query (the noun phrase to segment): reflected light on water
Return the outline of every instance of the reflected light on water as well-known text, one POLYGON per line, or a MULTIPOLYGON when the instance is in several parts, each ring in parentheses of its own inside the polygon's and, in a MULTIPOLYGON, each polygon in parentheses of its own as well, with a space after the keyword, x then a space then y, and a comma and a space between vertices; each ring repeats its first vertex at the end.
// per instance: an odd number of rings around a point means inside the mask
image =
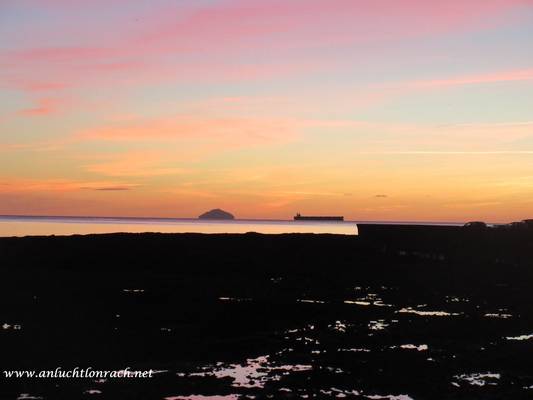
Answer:
POLYGON ((358 231, 356 223, 344 222, 290 221, 248 220, 234 220, 230 221, 218 220, 174 219, 124 218, 58 217, 20 217, 0 216, 0 237, 13 236, 52 235, 90 234, 123 232, 136 233, 150 232, 171 233, 204 233, 208 234, 223 233, 241 233, 254 232, 266 234, 301 233, 331 234, 356 235, 358 231))

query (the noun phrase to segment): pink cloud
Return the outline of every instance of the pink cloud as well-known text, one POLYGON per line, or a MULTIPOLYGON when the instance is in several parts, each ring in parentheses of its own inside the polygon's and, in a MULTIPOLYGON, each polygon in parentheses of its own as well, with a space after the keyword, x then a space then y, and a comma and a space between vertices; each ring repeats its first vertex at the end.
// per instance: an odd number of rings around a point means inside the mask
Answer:
POLYGON ((522 70, 500 71, 502 72, 480 74, 474 75, 461 76, 453 78, 440 79, 409 82, 401 85, 402 86, 418 88, 436 88, 469 85, 490 83, 524 81, 533 81, 533 69, 522 69, 522 70))
MULTIPOLYGON (((85 8, 89 8, 95 5, 109 5, 109 0, 91 0, 89 3, 85 0, 16 0, 17 2, 23 4, 27 6, 38 7, 64 7, 85 8)), ((113 3, 126 3, 131 2, 131 0, 113 0, 113 3)))
POLYGON ((172 118, 144 119, 133 120, 129 118, 122 122, 116 122, 106 126, 93 128, 80 132, 75 136, 80 140, 93 140, 131 142, 145 141, 176 142, 176 141, 198 143, 218 146, 222 149, 267 145, 282 144, 296 140, 300 137, 300 125, 295 121, 287 119, 252 118, 229 117, 223 118, 201 118, 193 116, 177 116, 172 118))
MULTIPOLYGON (((176 18, 176 12, 169 10, 154 18, 155 25, 147 28, 147 35, 138 39, 140 43, 146 42, 160 51, 184 53, 193 52, 201 54, 225 56, 253 55, 259 51, 271 57, 289 60, 293 57, 304 58, 309 50, 344 49, 354 54, 374 51, 384 45, 392 46, 408 39, 468 31, 491 27, 495 25, 512 23, 513 19, 506 16, 508 12, 515 10, 524 5, 533 5, 530 0, 451 0, 442 2, 422 0, 304 0, 288 1, 280 0, 262 1, 238 0, 218 4, 206 9, 199 9, 183 20, 176 18)), ((321 54, 314 53, 314 62, 321 60, 321 54)), ((329 57, 330 66, 336 62, 334 58, 329 57)), ((302 69, 300 73, 306 73, 307 69, 302 69)))
POLYGON ((19 50, 10 52, 9 56, 20 62, 35 62, 58 63, 85 61, 89 59, 97 59, 109 57, 113 55, 113 49, 100 47, 44 47, 42 48, 38 48, 19 50))
MULTIPOLYGON (((360 87, 348 87, 339 92, 336 92, 331 95, 331 102, 336 102, 338 105, 337 109, 347 110, 355 108, 362 109, 370 107, 374 107, 392 102, 403 97, 410 96, 425 91, 437 91, 443 89, 450 88, 448 89, 480 85, 490 85, 500 83, 525 82, 533 82, 533 69, 529 68, 489 72, 484 72, 476 74, 458 75, 432 79, 379 83, 375 83, 360 87)), ((309 95, 306 100, 308 107, 323 107, 323 101, 327 103, 328 97, 324 96, 317 100, 313 100, 315 96, 309 95), (316 105, 312 105, 313 101, 318 102, 316 105)))
POLYGON ((59 104, 60 104, 59 100, 54 98, 42 98, 37 100, 37 105, 34 107, 20 110, 20 114, 28 116, 44 116, 58 112, 59 104))
POLYGON ((532 4, 530 0, 482 0, 434 2, 425 0, 359 0, 301 0, 291 1, 235 0, 196 10, 182 18, 178 8, 165 9, 149 18, 144 40, 154 45, 172 44, 174 49, 201 51, 232 47, 253 46, 259 44, 252 39, 272 37, 277 40, 271 43, 261 42, 262 46, 268 45, 292 47, 296 44, 314 45, 319 44, 335 45, 338 40, 342 43, 394 38, 443 32, 461 28, 472 29, 476 23, 487 24, 489 19, 518 6, 532 4))
MULTIPOLYGON (((165 80, 193 79, 202 81, 211 77, 221 80, 262 79, 272 77, 299 75, 334 65, 336 61, 326 60, 320 55, 306 56, 306 49, 378 41, 395 42, 410 37, 455 32, 459 29, 472 29, 492 23, 505 12, 520 6, 532 4, 530 0, 452 0, 440 2, 423 0, 306 0, 284 1, 235 0, 201 6, 190 3, 160 7, 140 15, 109 22, 97 32, 78 32, 79 38, 96 37, 93 41, 80 39, 79 45, 52 46, 40 37, 35 39, 36 46, 0 53, 5 76, 24 90, 34 90, 32 82, 45 82, 42 88, 55 89, 46 82, 55 82, 73 87, 124 83, 134 85, 165 80), (257 54, 265 56, 268 60, 246 61, 257 54), (133 25, 129 20, 137 17, 140 21, 133 25)), ((88 4, 83 1, 47 0, 46 6, 61 9, 67 4, 82 11, 88 4)), ((104 2, 92 3, 91 7, 104 7, 104 2)), ((85 23, 81 29, 89 29, 85 23)))
POLYGON ((19 85, 16 85, 28 92, 35 92, 52 91, 56 91, 64 89, 68 87, 68 85, 64 83, 57 82, 35 81, 31 81, 27 82, 23 82, 19 85))

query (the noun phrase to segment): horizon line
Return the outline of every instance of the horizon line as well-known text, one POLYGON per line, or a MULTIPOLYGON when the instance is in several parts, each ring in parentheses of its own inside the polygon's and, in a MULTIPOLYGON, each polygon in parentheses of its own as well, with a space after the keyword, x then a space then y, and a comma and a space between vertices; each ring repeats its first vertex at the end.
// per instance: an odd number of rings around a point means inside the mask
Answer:
MULTIPOLYGON (((294 222, 294 219, 279 219, 257 218, 235 218, 230 220, 202 219, 195 217, 164 217, 142 216, 104 216, 100 215, 96 216, 90 215, 46 215, 24 214, 0 214, 0 218, 60 218, 83 219, 96 219, 151 220, 186 220, 210 222, 217 221, 261 221, 284 222, 294 222)), ((325 221, 331 223, 387 224, 409 224, 413 225, 420 224, 444 224, 455 225, 464 224, 468 222, 472 222, 475 220, 463 221, 454 221, 436 220, 432 221, 424 220, 346 220, 342 221, 325 221)), ((497 225, 506 224, 517 221, 504 222, 482 221, 490 225, 497 225)), ((310 222, 321 222, 319 221, 307 221, 310 222)), ((527 219, 523 217, 520 221, 527 219)))

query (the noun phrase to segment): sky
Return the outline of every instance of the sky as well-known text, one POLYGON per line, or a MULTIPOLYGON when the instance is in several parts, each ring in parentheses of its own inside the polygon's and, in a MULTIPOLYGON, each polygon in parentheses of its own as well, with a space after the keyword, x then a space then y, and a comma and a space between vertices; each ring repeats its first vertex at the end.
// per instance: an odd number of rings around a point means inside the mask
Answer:
POLYGON ((194 217, 212 208, 224 208, 240 218, 290 219, 294 214, 343 215, 350 220, 470 221, 508 222, 533 217, 533 0, 6 0, 0 0, 0 214, 183 217, 194 217))

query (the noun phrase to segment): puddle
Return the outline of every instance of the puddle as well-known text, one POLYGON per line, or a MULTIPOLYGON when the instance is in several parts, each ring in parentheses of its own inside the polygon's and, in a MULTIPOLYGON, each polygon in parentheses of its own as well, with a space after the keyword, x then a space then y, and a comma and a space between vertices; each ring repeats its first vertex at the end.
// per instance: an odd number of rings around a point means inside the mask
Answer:
MULTIPOLYGON (((284 332, 287 335, 293 335, 292 339, 298 341, 302 341, 306 344, 314 344, 319 345, 320 343, 319 341, 310 337, 306 336, 301 336, 295 337, 294 334, 304 334, 309 331, 313 331, 316 327, 312 324, 308 324, 308 325, 302 328, 291 329, 284 332)), ((291 339, 291 336, 284 336, 284 339, 289 340, 291 339)), ((327 327, 332 328, 332 324, 327 327)), ((294 349, 290 349, 291 352, 294 349)), ((282 353, 279 352, 275 354, 282 353)), ((282 350, 282 352, 284 351, 286 350, 282 350)))
POLYGON ((471 300, 465 297, 450 296, 446 296, 445 300, 449 303, 467 303, 471 300))
POLYGON ((101 394, 102 392, 102 391, 95 389, 90 389, 83 392, 86 394, 92 395, 97 394, 101 394))
POLYGON ((371 350, 366 348, 340 348, 336 351, 341 352, 362 352, 366 353, 371 352, 371 350))
MULTIPOLYGON (((471 374, 467 374, 457 375, 453 377, 460 381, 466 382, 471 385, 475 386, 498 385, 496 381, 500 379, 501 375, 498 373, 475 373, 471 374)), ((457 382, 452 382, 453 384, 457 382)), ((458 386, 457 384, 453 386, 458 386)))
POLYGON ((238 396, 234 394, 230 394, 232 395, 210 395, 206 396, 202 395, 177 396, 175 396, 165 397, 164 400, 238 400, 238 396))
POLYGON ((247 388, 263 388, 266 382, 279 380, 282 376, 297 372, 308 371, 312 369, 311 365, 296 364, 292 365, 284 365, 274 366, 269 361, 269 356, 263 356, 253 359, 247 359, 245 364, 233 364, 225 365, 219 362, 216 366, 204 367, 201 372, 197 372, 186 374, 182 373, 176 374, 181 377, 187 376, 206 377, 213 376, 220 379, 227 378, 232 378, 232 387, 247 388))
POLYGON ((298 337, 294 340, 299 341, 301 341, 305 343, 306 344, 313 344, 318 345, 320 344, 319 340, 303 336, 305 337, 298 337))
POLYGON ((289 334, 303 332, 310 330, 314 330, 315 328, 316 327, 312 324, 309 324, 302 328, 299 328, 287 330, 284 332, 287 334, 289 334))
POLYGON ((332 388, 329 390, 320 390, 320 393, 325 395, 332 396, 339 398, 343 398, 349 396, 361 396, 368 399, 375 400, 415 400, 407 395, 402 394, 398 395, 364 395, 362 391, 352 390, 351 391, 345 390, 344 391, 336 388, 332 388))
POLYGON ((43 399, 43 397, 38 396, 34 396, 27 393, 21 393, 17 398, 17 400, 34 400, 43 399))
POLYGON ((393 307, 393 305, 384 303, 380 296, 376 293, 368 293, 364 296, 360 297, 354 300, 345 300, 343 304, 352 304, 362 306, 369 306, 371 305, 379 307, 393 307))
POLYGON ((512 314, 502 313, 488 313, 484 314, 484 317, 489 318, 496 318, 505 319, 512 318, 513 316, 512 314))
POLYGON ((226 297, 219 297, 218 300, 220 301, 237 302, 245 302, 252 301, 252 299, 250 298, 244 298, 226 297))
POLYGON ((292 348, 287 348, 283 349, 275 353, 276 355, 280 356, 286 353, 289 353, 294 351, 294 349, 292 348))
POLYGON ((157 374, 167 373, 170 371, 168 370, 150 370, 152 373, 152 375, 157 374))
POLYGON ((346 332, 347 326, 346 324, 340 321, 336 321, 335 324, 328 325, 328 328, 342 333, 346 332))
POLYGON ((444 311, 423 311, 414 309, 410 307, 406 307, 408 308, 403 308, 395 312, 400 313, 404 313, 413 314, 421 316, 431 316, 442 317, 457 316, 464 315, 461 313, 452 313, 444 311))
POLYGON ((397 346, 393 346, 389 347, 392 349, 396 349, 399 348, 409 350, 423 351, 427 351, 429 349, 428 345, 424 344, 420 345, 409 344, 405 344, 403 345, 397 346))
POLYGON ((326 302, 321 300, 305 299, 298 299, 297 302, 302 303, 322 304, 325 304, 326 302))
POLYGON ((326 367, 325 369, 330 372, 337 374, 342 374, 346 372, 340 368, 330 367, 326 367))
POLYGON ((322 389, 321 388, 320 393, 328 396, 332 396, 338 398, 343 398, 349 396, 359 396, 362 394, 358 391, 354 390, 343 390, 333 387, 328 390, 322 389))
POLYGON ((373 305, 379 307, 394 307, 394 305, 393 304, 383 303, 383 301, 382 300, 378 300, 373 302, 373 305))
POLYGON ((529 334, 531 335, 523 335, 512 337, 506 337, 506 340, 513 341, 522 341, 529 340, 533 339, 533 334, 529 334))
POLYGON ((367 301, 351 300, 345 300, 344 303, 347 304, 352 304, 362 306, 369 306, 373 303, 367 301))
POLYGON ((370 321, 368 324, 368 328, 373 331, 379 331, 384 330, 391 325, 384 320, 378 320, 376 321, 370 321))
POLYGON ((22 328, 23 327, 19 324, 13 324, 3 323, 5 324, 1 325, 2 329, 5 330, 21 330, 22 328))

